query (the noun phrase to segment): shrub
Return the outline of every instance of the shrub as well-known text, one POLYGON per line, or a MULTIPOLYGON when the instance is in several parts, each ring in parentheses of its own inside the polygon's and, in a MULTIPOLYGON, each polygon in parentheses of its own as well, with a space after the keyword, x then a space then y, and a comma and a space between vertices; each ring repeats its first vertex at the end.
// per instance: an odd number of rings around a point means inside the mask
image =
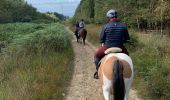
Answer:
POLYGON ((47 51, 51 50, 50 51, 54 50, 59 52, 60 51, 61 51, 66 48, 66 47, 71 44, 67 44, 69 43, 68 35, 66 31, 60 29, 64 29, 64 27, 58 24, 53 24, 51 25, 47 28, 48 29, 36 31, 32 33, 28 34, 25 35, 20 38, 17 38, 13 40, 9 47, 9 51, 10 50, 14 52, 16 49, 18 53, 20 51, 24 51, 22 52, 27 53, 31 52, 29 53, 35 52, 35 53, 40 50, 43 52, 47 51))
MULTIPOLYGON (((61 100, 62 98, 62 93, 65 92, 65 85, 68 84, 68 83, 71 78, 73 70, 72 65, 73 67, 73 49, 71 44, 70 43, 69 36, 63 25, 62 25, 58 23, 56 24, 52 24, 48 25, 45 27, 34 24, 37 27, 32 27, 35 28, 40 29, 27 34, 21 35, 18 33, 15 34, 21 36, 13 36, 18 38, 12 39, 10 43, 9 42, 8 47, 4 48, 1 54, 0 59, 0 64, 1 62, 0 69, 1 69, 0 74, 1 77, 0 98, 5 100, 12 99, 41 99, 39 100, 54 99, 61 100)), ((22 24, 23 27, 26 24, 22 24)))

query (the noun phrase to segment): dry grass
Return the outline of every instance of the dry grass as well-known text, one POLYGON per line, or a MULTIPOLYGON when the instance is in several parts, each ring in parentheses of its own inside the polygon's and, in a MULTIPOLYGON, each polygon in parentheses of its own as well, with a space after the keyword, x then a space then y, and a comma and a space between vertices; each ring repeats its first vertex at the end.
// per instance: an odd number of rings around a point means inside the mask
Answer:
POLYGON ((102 31, 102 27, 103 26, 99 25, 89 24, 91 25, 87 25, 86 29, 87 28, 88 35, 87 36, 88 41, 90 41, 93 45, 98 46, 99 46, 100 42, 99 41, 99 36, 101 29, 102 31))

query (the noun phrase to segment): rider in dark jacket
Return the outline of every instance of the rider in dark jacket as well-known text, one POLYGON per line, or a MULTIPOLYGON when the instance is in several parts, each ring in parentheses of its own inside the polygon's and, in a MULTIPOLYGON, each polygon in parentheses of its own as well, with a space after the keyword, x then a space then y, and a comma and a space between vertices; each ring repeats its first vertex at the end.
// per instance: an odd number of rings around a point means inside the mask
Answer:
POLYGON ((106 50, 111 47, 118 47, 122 49, 122 53, 124 53, 128 55, 127 49, 124 47, 123 43, 127 42, 129 40, 129 36, 128 32, 127 27, 125 24, 121 23, 120 22, 118 18, 117 17, 117 12, 114 10, 112 9, 107 12, 107 17, 109 18, 109 22, 105 25, 104 26, 102 29, 101 33, 100 34, 100 42, 102 45, 102 47, 98 49, 98 50, 95 55, 95 59, 96 71, 94 75, 94 78, 98 79, 98 73, 97 75, 98 71, 99 65, 98 65, 100 61, 105 55, 104 53, 105 51, 106 50))
POLYGON ((79 22, 77 21, 75 25, 75 35, 77 35, 79 30, 79 22))

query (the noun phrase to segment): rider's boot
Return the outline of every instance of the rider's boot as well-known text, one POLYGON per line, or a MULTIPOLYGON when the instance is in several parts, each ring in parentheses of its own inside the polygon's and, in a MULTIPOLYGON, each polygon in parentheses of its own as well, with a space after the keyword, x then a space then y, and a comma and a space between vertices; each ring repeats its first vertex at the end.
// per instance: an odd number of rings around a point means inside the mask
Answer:
POLYGON ((94 73, 94 77, 95 79, 99 79, 98 72, 98 71, 100 64, 99 65, 100 59, 99 58, 95 58, 95 60, 96 72, 94 73))

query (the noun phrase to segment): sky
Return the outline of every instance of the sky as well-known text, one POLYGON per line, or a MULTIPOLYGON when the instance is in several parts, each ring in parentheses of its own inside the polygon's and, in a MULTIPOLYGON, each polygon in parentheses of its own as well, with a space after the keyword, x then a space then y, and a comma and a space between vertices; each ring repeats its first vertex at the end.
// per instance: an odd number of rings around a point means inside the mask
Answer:
POLYGON ((28 3, 32 5, 33 7, 38 8, 36 9, 40 12, 49 12, 47 11, 52 12, 57 12, 66 16, 70 16, 70 17, 74 15, 75 11, 81 0, 26 0, 27 2, 28 3))

